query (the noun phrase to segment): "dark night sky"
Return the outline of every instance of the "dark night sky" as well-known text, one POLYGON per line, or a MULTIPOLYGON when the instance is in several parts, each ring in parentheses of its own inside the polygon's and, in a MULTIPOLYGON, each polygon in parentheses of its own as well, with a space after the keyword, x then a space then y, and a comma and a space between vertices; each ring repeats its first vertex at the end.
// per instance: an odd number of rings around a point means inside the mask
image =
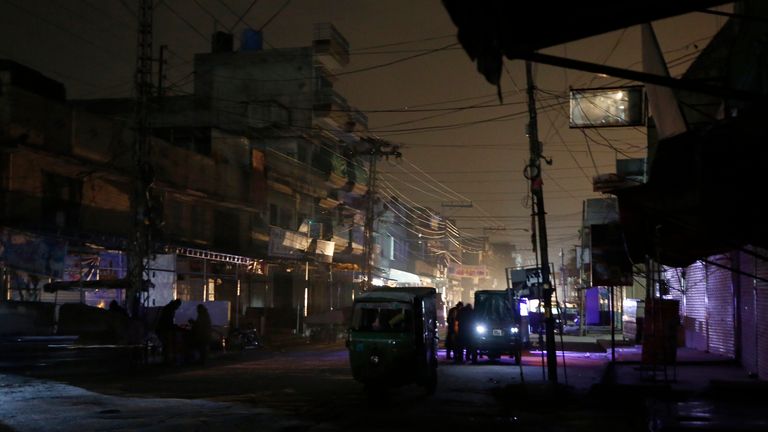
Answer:
MULTIPOLYGON (((258 0, 234 31, 236 35, 247 25, 257 29, 269 22, 263 32, 267 47, 310 46, 313 22, 332 22, 350 42, 352 55, 347 72, 382 64, 368 71, 344 74, 335 85, 350 103, 368 114, 371 133, 402 145, 403 160, 382 164, 382 192, 392 189, 421 204, 440 209, 440 202, 470 199, 476 204, 472 209, 443 208, 444 213, 457 218, 459 228, 473 235, 483 235, 482 227, 505 226, 509 230, 492 235, 495 240, 513 242, 521 249, 531 249, 527 229, 531 222, 522 170, 529 156, 525 127, 527 116, 523 62, 507 61, 502 86, 505 106, 498 106, 495 87, 487 83, 458 45, 389 65, 393 61, 456 43, 455 28, 439 0, 258 0)), ((70 98, 130 96, 135 58, 135 0, 0 0, 0 56, 28 65, 65 84, 70 98)), ((614 172, 615 158, 645 156, 645 134, 643 129, 608 129, 584 132, 567 128, 567 87, 608 86, 626 82, 543 65, 535 67, 539 97, 539 134, 546 155, 555 162, 544 168, 544 192, 551 256, 556 258, 558 249, 577 245, 583 199, 601 196, 592 192, 591 179, 596 173, 614 172)), ((209 51, 209 35, 215 30, 230 29, 253 0, 161 0, 155 11, 155 46, 167 44, 172 54, 168 60, 168 82, 189 90, 193 53, 209 51)), ((700 13, 694 13, 653 23, 672 74, 679 77, 726 18, 700 13)), ((544 52, 620 67, 640 68, 639 27, 631 28, 551 48, 544 52)))

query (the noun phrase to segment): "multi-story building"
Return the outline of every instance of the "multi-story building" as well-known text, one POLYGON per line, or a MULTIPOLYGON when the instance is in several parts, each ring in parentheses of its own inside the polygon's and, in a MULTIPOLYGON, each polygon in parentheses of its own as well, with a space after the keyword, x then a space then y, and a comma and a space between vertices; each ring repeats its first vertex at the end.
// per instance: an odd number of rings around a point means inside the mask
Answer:
MULTIPOLYGON (((132 151, 134 139, 130 121, 93 113, 66 102, 62 85, 16 63, 3 63, 2 121, 3 167, 2 253, 4 298, 65 302, 84 301, 103 306, 112 299, 120 299, 128 285, 126 280, 128 241, 132 227, 130 196, 135 175, 132 151), (54 281, 77 282, 69 285, 74 290, 43 291, 44 284, 54 281), (101 291, 76 289, 93 280, 101 280, 101 291)), ((170 140, 153 139, 151 160, 155 178, 151 190, 153 255, 148 267, 153 286, 144 296, 146 306, 160 306, 176 295, 202 300, 228 299, 235 308, 242 298, 248 302, 255 292, 251 288, 262 276, 259 237, 266 239, 263 227, 256 222, 265 202, 265 184, 261 152, 251 149, 246 138, 215 129, 191 137, 176 133, 170 140)))
MULTIPOLYGON (((192 94, 159 96, 152 100, 151 120, 153 136, 149 158, 154 178, 150 192, 154 260, 149 265, 154 286, 145 296, 147 306, 159 306, 173 297, 194 301, 224 300, 229 302, 234 323, 244 317, 272 327, 300 330, 305 317, 349 306, 364 276, 363 242, 367 204, 371 140, 366 136, 367 118, 333 89, 334 71, 348 62, 349 48, 345 39, 331 25, 316 25, 312 47, 264 50, 257 42, 259 34, 249 34, 240 50, 233 50, 231 34, 214 34, 212 52, 195 56, 195 80, 192 94)), ((85 271, 100 266, 102 275, 111 270, 117 278, 125 277, 131 218, 130 192, 135 177, 132 122, 135 104, 132 99, 66 100, 62 85, 21 66, 7 62, 0 97, 2 127, 3 197, 6 204, 2 213, 3 239, 4 298, 20 298, 23 292, 34 291, 39 299, 52 295, 62 301, 66 293, 42 293, 41 284, 55 280, 85 279, 85 271), (47 261, 19 267, 23 252, 52 257, 47 261)), ((414 270, 406 250, 397 259, 402 271, 414 270)), ((403 230, 394 232, 397 244, 406 244, 403 230)), ((376 261, 381 274, 388 272, 389 262, 376 261)), ((84 300, 82 292, 74 291, 72 301, 84 300)), ((121 290, 111 290, 109 296, 119 298, 121 290)), ((92 271, 87 277, 103 280, 92 271)), ((375 236, 381 244, 385 235, 375 236)))

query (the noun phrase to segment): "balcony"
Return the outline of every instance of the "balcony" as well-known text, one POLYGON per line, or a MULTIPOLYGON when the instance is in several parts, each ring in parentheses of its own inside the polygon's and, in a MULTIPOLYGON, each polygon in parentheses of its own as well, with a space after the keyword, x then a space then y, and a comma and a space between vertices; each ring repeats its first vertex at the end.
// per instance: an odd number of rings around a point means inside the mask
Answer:
POLYGON ((313 48, 315 52, 315 63, 320 66, 330 71, 338 69, 345 66, 349 63, 349 43, 333 25, 329 23, 320 23, 314 25, 313 36, 313 48))
POLYGON ((313 105, 315 124, 329 128, 332 130, 344 130, 349 120, 349 106, 345 98, 335 91, 330 87, 322 87, 315 90, 315 99, 313 105))

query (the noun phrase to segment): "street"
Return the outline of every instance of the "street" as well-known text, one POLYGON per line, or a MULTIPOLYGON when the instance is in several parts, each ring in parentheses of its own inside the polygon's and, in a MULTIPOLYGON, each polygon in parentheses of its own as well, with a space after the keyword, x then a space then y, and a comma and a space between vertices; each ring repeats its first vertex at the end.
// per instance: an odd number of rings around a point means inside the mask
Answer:
POLYGON ((428 397, 422 388, 415 386, 403 387, 370 399, 351 377, 346 350, 341 344, 307 345, 277 349, 248 350, 242 353, 218 355, 206 366, 181 366, 172 368, 151 364, 132 371, 110 371, 110 362, 100 362, 101 372, 90 372, 74 364, 58 367, 39 367, 14 375, 1 375, 4 403, 0 405, 0 419, 16 431, 50 430, 69 431, 90 429, 109 430, 361 430, 418 430, 428 424, 435 429, 519 426, 523 430, 567 430, 586 430, 598 419, 621 419, 630 427, 641 425, 643 413, 637 418, 614 411, 595 416, 602 409, 590 409, 584 396, 591 385, 598 382, 607 360, 605 355, 569 353, 567 374, 571 385, 554 390, 544 385, 539 355, 527 354, 520 369, 507 357, 494 364, 482 361, 478 364, 453 364, 440 353, 439 380, 436 394, 428 397), (33 375, 50 381, 32 380, 33 375), (525 385, 520 386, 522 369, 525 385))

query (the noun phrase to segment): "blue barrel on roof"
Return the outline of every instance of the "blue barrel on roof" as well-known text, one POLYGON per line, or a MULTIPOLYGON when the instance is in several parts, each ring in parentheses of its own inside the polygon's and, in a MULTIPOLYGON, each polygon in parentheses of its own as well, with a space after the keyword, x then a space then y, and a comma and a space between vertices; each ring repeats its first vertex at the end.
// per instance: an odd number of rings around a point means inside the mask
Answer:
POLYGON ((254 29, 247 28, 243 30, 241 41, 241 51, 259 51, 263 49, 263 37, 262 32, 254 29))

